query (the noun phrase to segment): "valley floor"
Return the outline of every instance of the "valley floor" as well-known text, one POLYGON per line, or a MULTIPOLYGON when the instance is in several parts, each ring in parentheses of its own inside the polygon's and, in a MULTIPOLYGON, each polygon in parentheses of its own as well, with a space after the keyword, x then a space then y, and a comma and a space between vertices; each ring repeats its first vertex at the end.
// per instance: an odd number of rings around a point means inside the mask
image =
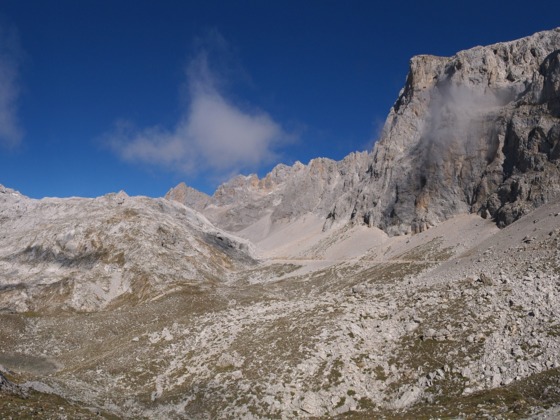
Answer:
POLYGON ((0 372, 27 390, 27 398, 14 394, 0 398, 2 418, 99 418, 283 418, 304 417, 391 418, 522 418, 543 416, 560 401, 560 203, 544 206, 505 229, 499 231, 490 221, 464 214, 417 235, 389 238, 380 231, 358 226, 322 233, 318 224, 276 226, 260 243, 256 240, 261 262, 216 281, 186 285, 138 303, 123 303, 90 313, 65 310, 0 314, 0 372))

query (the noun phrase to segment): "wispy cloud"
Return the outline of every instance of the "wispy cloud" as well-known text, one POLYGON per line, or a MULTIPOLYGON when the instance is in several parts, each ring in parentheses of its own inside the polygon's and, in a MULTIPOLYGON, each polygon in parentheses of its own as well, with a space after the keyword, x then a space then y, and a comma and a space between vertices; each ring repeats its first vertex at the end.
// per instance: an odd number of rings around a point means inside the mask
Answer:
POLYGON ((513 92, 507 89, 502 91, 496 91, 480 87, 476 87, 448 82, 440 84, 433 93, 428 109, 429 113, 422 134, 422 147, 428 152, 426 165, 439 164, 448 159, 451 152, 463 156, 475 156, 480 149, 479 141, 486 141, 482 135, 484 127, 484 116, 497 106, 504 105, 513 99, 513 92))
MULTIPOLYGON (((226 177, 243 170, 255 170, 264 164, 270 163, 277 157, 276 151, 289 137, 280 125, 269 115, 261 110, 244 108, 227 98, 223 92, 225 83, 223 74, 211 69, 209 57, 211 47, 205 46, 198 49, 196 56, 190 61, 186 71, 188 102, 185 112, 171 129, 159 127, 138 128, 129 122, 121 121, 117 123, 114 130, 106 135, 105 139, 111 148, 124 160, 160 166, 188 174, 196 175, 201 173, 218 178, 226 177)), ((213 45, 219 44, 218 49, 223 50, 225 42, 218 34, 214 33, 213 45)))
POLYGON ((4 25, 0 25, 0 146, 9 148, 13 148, 19 145, 23 136, 23 132, 19 124, 17 116, 18 100, 20 95, 19 74, 22 53, 17 32, 15 28, 4 25))

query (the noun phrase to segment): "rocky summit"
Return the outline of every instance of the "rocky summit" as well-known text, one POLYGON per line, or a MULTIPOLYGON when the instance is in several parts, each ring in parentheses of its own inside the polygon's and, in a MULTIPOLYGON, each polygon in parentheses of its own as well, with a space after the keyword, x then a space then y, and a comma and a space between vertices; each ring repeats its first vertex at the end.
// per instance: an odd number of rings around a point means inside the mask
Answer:
POLYGON ((419 56, 412 59, 406 83, 389 114, 382 135, 371 152, 352 153, 340 162, 318 157, 307 164, 279 165, 261 179, 255 175, 234 177, 209 196, 181 183, 163 198, 131 197, 122 191, 96 198, 34 199, 0 185, 0 418, 142 418, 155 419, 250 418, 559 418, 560 407, 560 28, 515 41, 461 51, 451 58, 419 56))

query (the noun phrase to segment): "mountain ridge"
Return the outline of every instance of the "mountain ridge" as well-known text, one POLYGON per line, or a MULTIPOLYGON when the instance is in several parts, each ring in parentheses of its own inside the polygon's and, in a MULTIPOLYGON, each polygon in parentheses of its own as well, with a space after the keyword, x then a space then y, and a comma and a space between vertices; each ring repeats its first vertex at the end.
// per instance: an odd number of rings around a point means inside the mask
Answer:
POLYGON ((13 190, 0 186, 0 225, 4 232, 0 246, 0 270, 5 273, 0 280, 0 311, 35 311, 43 309, 95 311, 126 301, 137 302, 170 292, 176 287, 190 284, 207 285, 217 278, 227 278, 228 273, 239 267, 248 267, 254 263, 252 244, 214 227, 204 216, 186 207, 168 200, 143 197, 130 197, 124 192, 112 193, 96 198, 60 198, 31 199, 13 190))
MULTIPOLYGON (((317 160, 313 160, 306 166, 298 162, 292 167, 280 164, 260 181, 254 174, 246 184, 239 177, 224 184, 199 209, 217 225, 234 232, 247 227, 251 220, 236 220, 234 213, 245 214, 247 210, 246 200, 250 198, 254 222, 259 220, 258 216, 271 211, 278 215, 273 221, 296 218, 310 212, 325 219, 324 229, 348 223, 359 223, 380 228, 390 235, 419 232, 437 224, 456 214, 472 212, 494 219, 499 226, 506 226, 524 214, 557 196, 559 192, 560 174, 558 167, 560 128, 560 107, 558 99, 560 88, 560 27, 520 39, 462 51, 451 57, 421 55, 412 58, 406 82, 388 116, 380 138, 370 153, 352 153, 339 162, 319 159, 327 169, 318 178, 317 160), (330 187, 335 171, 343 186, 324 200, 333 202, 330 208, 315 207, 305 200, 310 188, 303 181, 293 182, 292 189, 282 184, 283 192, 300 205, 300 209, 277 205, 250 193, 249 184, 265 183, 281 174, 289 178, 302 169, 309 172, 308 180, 323 192, 330 187), (244 185, 248 188, 236 204, 235 189, 244 185)), ((171 189, 165 197, 181 201, 175 190, 171 189)))

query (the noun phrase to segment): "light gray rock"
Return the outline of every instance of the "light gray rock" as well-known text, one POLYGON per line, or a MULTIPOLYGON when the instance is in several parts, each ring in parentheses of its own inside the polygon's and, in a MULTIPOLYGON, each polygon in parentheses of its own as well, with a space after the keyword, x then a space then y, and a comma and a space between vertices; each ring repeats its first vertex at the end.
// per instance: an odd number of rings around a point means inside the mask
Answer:
POLYGON ((309 392, 305 394, 300 406, 300 409, 305 413, 312 416, 322 416, 325 412, 324 403, 320 397, 316 393, 312 392, 309 392))
MULTIPOLYGON (((307 166, 297 161, 293 166, 281 164, 276 167, 261 180, 254 174, 247 176, 240 175, 221 185, 211 197, 200 196, 196 191, 184 184, 180 184, 168 192, 166 197, 201 211, 216 225, 232 232, 237 232, 269 216, 271 224, 283 221, 291 221, 310 213, 326 219, 325 230, 337 223, 347 223, 348 219, 339 214, 333 203, 344 201, 347 194, 355 189, 365 176, 370 154, 364 153, 352 153, 339 162, 325 158, 312 159, 307 166)), ((349 194, 348 201, 353 197, 349 194)))
POLYGON ((354 204, 344 212, 347 216, 351 214, 394 234, 421 231, 458 213, 473 212, 494 218, 500 226, 508 225, 525 213, 558 195, 560 175, 556 161, 560 155, 560 126, 558 120, 558 51, 560 47, 560 28, 515 41, 462 51, 450 58, 421 56, 412 58, 406 83, 388 117, 381 138, 376 144, 368 173, 371 178, 360 185, 360 192, 354 204))
POLYGON ((235 352, 233 354, 225 353, 221 355, 217 362, 217 366, 220 368, 239 368, 243 366, 244 361, 242 357, 235 352))
POLYGON ((203 216, 195 211, 167 200, 142 197, 129 197, 123 192, 93 199, 77 198, 64 199, 52 198, 33 200, 7 188, 0 195, 0 227, 3 233, 0 245, 0 289, 0 307, 19 312, 42 309, 47 303, 51 311, 54 307, 87 311, 93 311, 106 307, 114 301, 137 302, 172 290, 175 284, 203 284, 218 278, 225 279, 237 267, 246 267, 254 264, 252 245, 247 241, 236 237, 215 227, 203 216))
POLYGON ((167 199, 179 202, 197 211, 201 211, 210 203, 211 199, 208 195, 193 188, 188 186, 183 182, 181 182, 175 187, 169 190, 165 197, 167 199))
POLYGON ((400 410, 409 406, 413 404, 420 399, 423 393, 422 389, 416 386, 409 386, 402 389, 400 394, 390 405, 392 409, 400 410))

